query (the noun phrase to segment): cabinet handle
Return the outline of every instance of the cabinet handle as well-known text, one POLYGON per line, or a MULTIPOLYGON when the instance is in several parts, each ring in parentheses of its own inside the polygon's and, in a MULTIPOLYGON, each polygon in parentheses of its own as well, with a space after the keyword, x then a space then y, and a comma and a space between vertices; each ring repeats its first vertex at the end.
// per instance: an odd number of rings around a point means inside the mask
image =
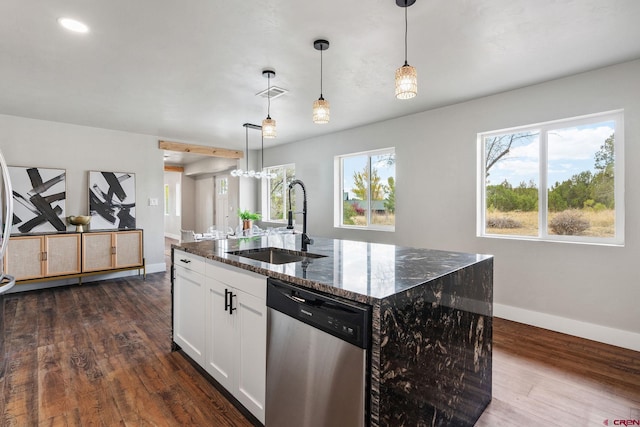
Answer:
POLYGON ((46 261, 47 259, 47 253, 46 251, 41 253, 42 255, 41 259, 42 261, 46 261))
POLYGON ((191 262, 191 260, 187 259, 180 259, 181 262, 186 263, 187 263, 187 264, 191 262))
POLYGON ((225 311, 227 311, 228 310, 230 306, 229 307, 228 297, 230 293, 225 287, 225 311))
POLYGON ((114 254, 116 254, 116 247, 112 247, 111 249, 111 253, 114 254))
POLYGON ((237 296, 238 295, 234 294, 230 291, 229 292, 229 314, 232 315, 233 313, 237 308, 234 308, 233 305, 233 298, 237 296))

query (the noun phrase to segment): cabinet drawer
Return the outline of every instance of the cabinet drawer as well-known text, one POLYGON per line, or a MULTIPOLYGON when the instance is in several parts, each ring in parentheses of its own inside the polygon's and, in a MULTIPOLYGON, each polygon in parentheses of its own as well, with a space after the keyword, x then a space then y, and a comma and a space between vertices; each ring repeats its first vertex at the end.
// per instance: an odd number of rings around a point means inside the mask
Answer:
POLYGON ((204 258, 182 251, 178 250, 174 250, 174 265, 179 266, 191 271, 204 275, 205 273, 205 265, 204 258))
POLYGON ((266 277, 252 272, 235 267, 226 265, 217 261, 210 260, 206 260, 206 271, 205 275, 227 285, 235 288, 257 297, 266 301, 266 277))

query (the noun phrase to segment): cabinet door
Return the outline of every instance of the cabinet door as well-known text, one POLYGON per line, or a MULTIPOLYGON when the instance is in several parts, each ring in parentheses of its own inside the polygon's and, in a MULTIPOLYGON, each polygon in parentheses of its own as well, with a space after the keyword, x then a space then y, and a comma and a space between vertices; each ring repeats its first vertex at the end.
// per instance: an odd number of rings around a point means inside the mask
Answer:
POLYGON ((236 385, 234 393, 235 397, 253 414, 264 424, 264 411, 266 380, 266 305, 264 300, 239 290, 233 290, 238 293, 233 302, 235 309, 236 321, 235 343, 236 347, 235 362, 235 369, 236 385))
POLYGON ((142 265, 143 260, 142 231, 140 230, 136 230, 134 231, 118 232, 114 234, 114 246, 116 247, 115 254, 115 268, 137 266, 142 265))
POLYGON ((46 255, 45 272, 45 276, 52 276, 79 273, 81 268, 80 234, 61 234, 59 235, 50 235, 45 237, 45 249, 46 255))
POLYGON ((185 353, 201 366, 205 363, 204 357, 205 351, 205 283, 204 276, 194 271, 175 265, 174 296, 174 342, 180 346, 185 353))
POLYGON ((44 273, 44 261, 43 257, 44 247, 44 236, 26 236, 24 237, 10 237, 5 258, 5 271, 9 274, 15 277, 16 280, 23 280, 42 277, 44 273))
POLYGON ((207 277, 207 301, 206 308, 207 312, 206 331, 206 337, 207 347, 205 368, 209 374, 228 390, 231 391, 233 386, 234 356, 236 335, 235 330, 235 320, 237 316, 226 307, 229 303, 234 292, 232 288, 214 279, 207 277))
POLYGON ((113 253, 114 249, 112 243, 112 232, 93 232, 91 233, 83 233, 83 240, 82 249, 83 247, 82 268, 83 272, 97 271, 114 268, 113 253))

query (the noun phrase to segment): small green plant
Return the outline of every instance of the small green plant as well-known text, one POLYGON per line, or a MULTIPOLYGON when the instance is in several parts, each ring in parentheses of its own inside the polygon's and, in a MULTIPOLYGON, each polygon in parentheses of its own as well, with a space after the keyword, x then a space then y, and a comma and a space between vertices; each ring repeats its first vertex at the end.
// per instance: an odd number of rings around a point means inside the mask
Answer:
POLYGON ((550 228, 556 235, 579 235, 590 227, 590 224, 588 220, 584 218, 581 212, 575 209, 570 209, 559 213, 553 217, 549 223, 550 228))
POLYGON ((246 220, 259 221, 261 218, 261 214, 257 213, 250 212, 249 210, 240 210, 238 211, 238 215, 242 220, 246 220))

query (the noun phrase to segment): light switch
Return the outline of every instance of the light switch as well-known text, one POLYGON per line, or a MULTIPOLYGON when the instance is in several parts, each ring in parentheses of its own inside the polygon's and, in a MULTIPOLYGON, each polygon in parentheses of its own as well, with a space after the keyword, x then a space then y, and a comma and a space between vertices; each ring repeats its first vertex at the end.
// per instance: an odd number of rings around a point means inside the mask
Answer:
POLYGON ((149 198, 148 203, 149 206, 158 206, 159 204, 159 202, 157 198, 149 198))

